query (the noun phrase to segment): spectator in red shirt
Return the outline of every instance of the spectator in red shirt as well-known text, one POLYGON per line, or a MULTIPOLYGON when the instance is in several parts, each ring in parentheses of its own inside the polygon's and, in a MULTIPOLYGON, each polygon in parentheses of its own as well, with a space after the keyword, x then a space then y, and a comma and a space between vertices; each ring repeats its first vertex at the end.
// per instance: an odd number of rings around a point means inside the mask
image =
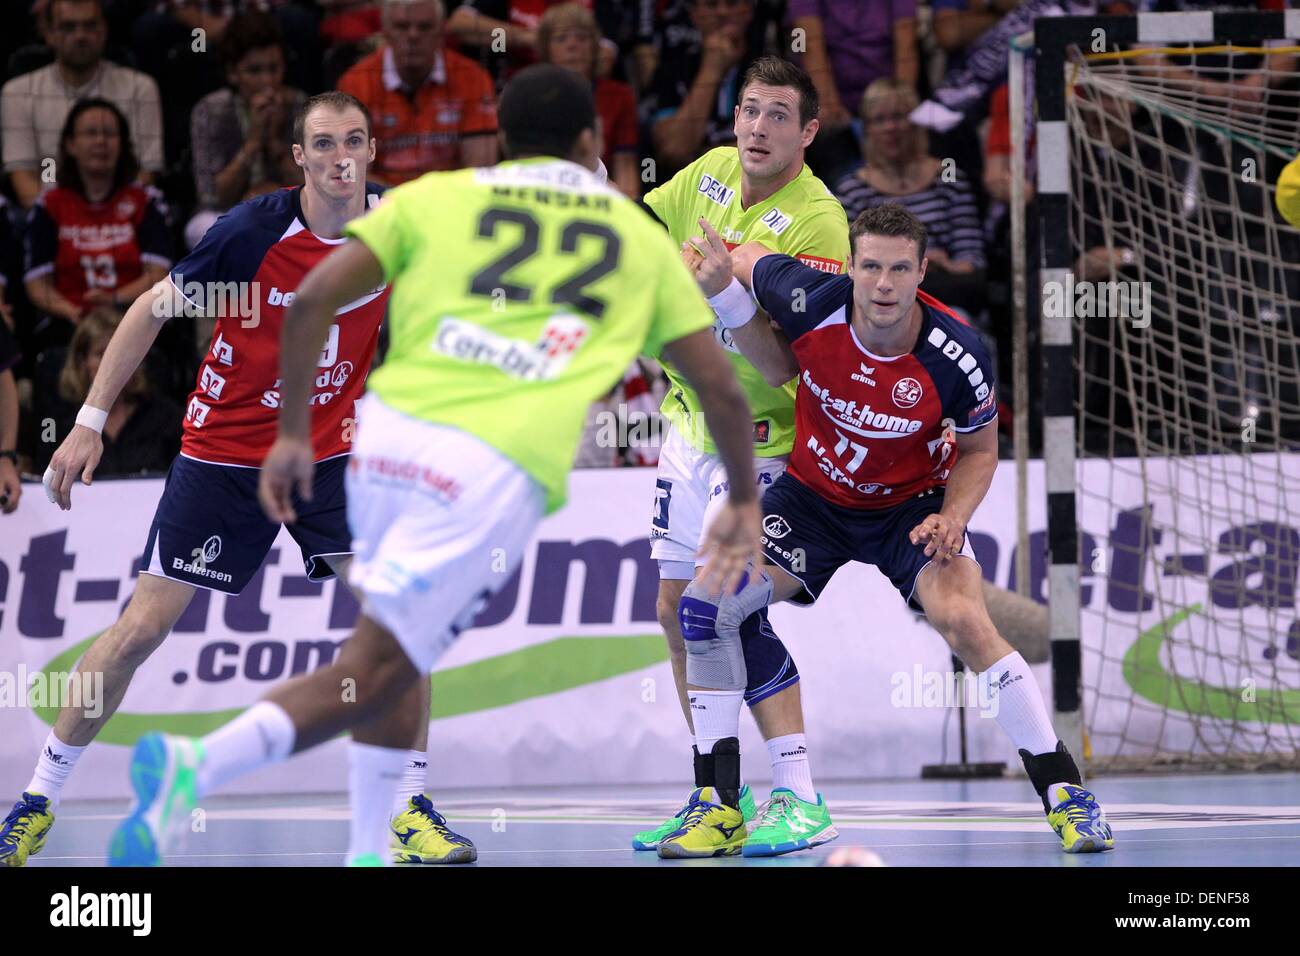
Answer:
POLYGON ((610 182, 631 198, 638 198, 642 192, 636 154, 638 143, 636 101, 628 84, 606 77, 596 78, 601 35, 594 16, 579 4, 571 3, 551 8, 542 16, 538 29, 538 51, 541 59, 582 75, 593 83, 596 104, 602 127, 604 148, 601 158, 609 172, 610 182))
POLYGON ((37 353, 47 345, 67 344, 77 323, 92 307, 106 305, 124 307, 167 273, 172 261, 172 244, 161 193, 135 181, 139 168, 124 115, 110 102, 100 98, 79 101, 70 111, 61 134, 55 187, 38 198, 29 215, 25 241, 24 286, 33 305, 44 314, 31 337, 37 353))
POLYGON ((369 171, 370 180, 394 186, 430 171, 494 165, 498 160, 495 92, 489 73, 466 57, 444 46, 442 5, 436 0, 387 1, 382 7, 385 45, 353 66, 341 78, 337 87, 364 102, 373 117, 377 156, 369 171))

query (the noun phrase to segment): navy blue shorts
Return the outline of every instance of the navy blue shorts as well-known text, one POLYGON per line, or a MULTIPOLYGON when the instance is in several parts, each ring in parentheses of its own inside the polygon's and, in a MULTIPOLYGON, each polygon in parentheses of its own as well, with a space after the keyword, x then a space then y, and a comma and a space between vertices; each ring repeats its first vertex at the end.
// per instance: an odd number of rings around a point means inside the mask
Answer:
MULTIPOLYGON (((225 593, 238 594, 259 570, 281 527, 269 521, 258 502, 257 491, 260 469, 208 463, 178 455, 171 465, 147 541, 142 569, 146 572, 225 593)), ((347 522, 344 478, 349 456, 342 455, 315 464, 313 501, 304 503, 294 494, 293 503, 299 519, 287 529, 300 547, 309 579, 322 581, 334 575, 323 557, 351 554, 351 538, 347 522)))
MULTIPOLYGON (((912 545, 909 532, 927 517, 940 511, 945 498, 942 487, 904 500, 887 509, 850 509, 828 502, 787 472, 779 477, 760 500, 764 516, 762 541, 766 558, 802 582, 805 590, 790 601, 806 605, 814 603, 837 569, 854 560, 877 567, 887 577, 913 610, 924 612, 912 596, 919 573, 932 560, 924 554, 925 544, 912 545)), ((960 552, 975 560, 967 537, 960 552)))

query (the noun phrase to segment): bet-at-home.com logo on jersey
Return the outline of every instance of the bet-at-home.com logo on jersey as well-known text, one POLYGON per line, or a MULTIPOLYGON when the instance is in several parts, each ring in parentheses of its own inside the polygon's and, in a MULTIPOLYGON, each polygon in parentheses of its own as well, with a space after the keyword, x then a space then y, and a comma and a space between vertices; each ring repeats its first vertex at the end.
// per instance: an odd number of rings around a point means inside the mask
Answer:
POLYGON ((552 316, 544 325, 540 339, 535 344, 502 336, 474 323, 448 316, 441 320, 434 337, 432 350, 462 361, 494 367, 508 375, 526 381, 552 379, 560 373, 587 337, 590 328, 586 321, 571 313, 552 316))

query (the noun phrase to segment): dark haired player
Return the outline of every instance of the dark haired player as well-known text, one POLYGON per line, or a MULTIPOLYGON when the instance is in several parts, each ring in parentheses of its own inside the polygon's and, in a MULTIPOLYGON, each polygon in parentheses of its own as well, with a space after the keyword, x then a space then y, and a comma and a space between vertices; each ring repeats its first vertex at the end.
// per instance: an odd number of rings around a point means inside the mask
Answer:
POLYGON ((692 687, 718 687, 715 664, 739 655, 741 624, 774 601, 812 604, 838 568, 853 560, 874 565, 888 577, 911 608, 923 612, 967 666, 990 681, 1000 725, 1015 744, 1066 853, 1095 852, 1114 847, 1111 829, 1063 743, 1059 741, 1029 667, 995 629, 984 605, 980 571, 966 538, 967 522, 986 494, 997 464, 995 391, 991 363, 977 334, 940 303, 918 289, 926 270, 924 226, 903 207, 891 204, 867 210, 851 225, 849 273, 833 276, 751 242, 730 250, 710 226, 696 279, 741 352, 770 354, 778 335, 766 321, 752 321, 758 301, 790 342, 799 383, 796 399, 796 437, 788 468, 762 498, 765 557, 774 567, 750 575, 742 589, 718 602, 694 584, 686 590, 679 609, 692 687))
POLYGON ((516 566, 541 517, 561 507, 587 407, 615 383, 636 353, 666 354, 696 388, 737 491, 712 527, 706 580, 730 591, 748 560, 759 560, 758 514, 745 399, 712 334, 713 316, 670 239, 628 199, 598 180, 595 106, 588 82, 561 68, 541 64, 519 72, 504 90, 498 111, 506 161, 495 166, 431 173, 392 189, 374 213, 346 226, 349 239, 305 278, 284 324, 280 434, 263 463, 259 498, 271 519, 291 521, 303 505, 291 492, 309 488, 316 469, 307 413, 314 362, 338 306, 383 283, 392 283, 391 348, 371 380, 347 477, 348 509, 356 555, 349 577, 364 603, 356 629, 333 664, 279 687, 217 734, 198 740, 149 734, 137 746, 131 770, 139 802, 113 836, 109 859, 118 865, 157 863, 168 839, 200 797, 241 774, 330 740, 342 731, 366 732, 369 745, 352 744, 350 864, 379 865, 387 854, 387 812, 419 714, 408 702, 441 655, 516 566), (341 700, 340 685, 354 680, 355 700, 341 700))
MULTIPOLYGON (((696 556, 702 536, 727 499, 729 484, 690 385, 668 364, 669 392, 661 409, 671 426, 660 454, 650 535, 660 575, 657 610, 668 644, 675 684, 693 739, 694 788, 673 817, 632 836, 634 850, 655 850, 662 859, 735 855, 746 845, 786 852, 818 845, 837 837, 826 803, 814 787, 795 662, 763 613, 742 635, 747 681, 742 694, 688 691, 685 648, 677 624, 678 601, 703 562, 696 556), (769 752, 774 798, 757 807, 749 785, 725 783, 740 774, 739 740, 719 731, 734 724, 744 702, 754 717, 769 752), (816 824, 797 823, 798 833, 792 843, 764 843, 770 824, 788 833, 781 821, 794 806, 808 806, 816 824), (757 838, 747 845, 746 827, 723 821, 710 807, 720 805, 737 809, 757 838)), ((809 76, 794 64, 773 56, 755 60, 742 78, 733 117, 737 145, 713 148, 645 196, 645 203, 691 257, 687 240, 698 234, 701 217, 716 223, 728 247, 753 239, 829 273, 839 273, 848 254, 844 209, 803 160, 819 129, 817 90, 809 76)), ((794 440, 794 381, 785 366, 786 347, 772 357, 739 354, 727 330, 714 326, 753 412, 750 428, 760 494, 783 471, 794 440)))
MULTIPOLYGON (((281 390, 278 374, 279 333, 287 306, 309 271, 340 244, 344 226, 378 203, 380 190, 364 179, 375 149, 364 105, 344 93, 326 93, 307 101, 295 121, 293 155, 304 173, 304 185, 267 194, 237 205, 215 223, 192 253, 173 268, 168 280, 136 299, 110 342, 76 425, 55 453, 44 479, 49 499, 68 511, 75 480, 90 482, 103 450, 100 434, 113 401, 146 354, 164 322, 182 313, 217 317, 212 341, 187 406, 181 451, 172 466, 148 536, 139 580, 121 618, 96 638, 77 670, 104 674, 105 706, 94 718, 71 704, 62 709, 40 755, 31 781, 0 828, 0 863, 19 867, 45 844, 63 788, 79 757, 120 705, 135 671, 163 641, 200 588, 237 595, 257 573, 280 529, 259 508, 256 493, 260 462, 273 441, 281 390)), ((373 358, 388 299, 388 288, 379 282, 339 307, 313 363, 312 427, 316 478, 289 531, 299 544, 309 579, 323 580, 343 572, 352 549, 346 518, 343 475, 351 447, 356 403, 373 358)), ((393 824, 407 838, 400 851, 431 863, 473 859, 473 845, 450 831, 424 798, 424 742, 413 735, 417 751, 407 753, 403 791, 411 801, 393 824)))

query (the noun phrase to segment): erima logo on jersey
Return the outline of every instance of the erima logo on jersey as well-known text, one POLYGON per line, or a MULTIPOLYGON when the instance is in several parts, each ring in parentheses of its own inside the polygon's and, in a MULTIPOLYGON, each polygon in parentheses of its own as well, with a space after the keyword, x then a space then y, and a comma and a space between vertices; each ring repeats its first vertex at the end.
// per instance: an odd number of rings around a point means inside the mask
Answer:
POLYGON ((527 381, 535 381, 553 378, 560 373, 588 335, 589 327, 586 321, 572 314, 552 316, 543 328, 539 342, 530 343, 501 336, 478 325, 448 316, 443 317, 435 334, 431 349, 452 358, 471 363, 492 366, 512 377, 527 381))
POLYGON ((874 412, 870 405, 859 406, 855 400, 847 401, 834 397, 829 389, 818 386, 812 379, 809 371, 804 369, 802 381, 811 393, 822 402, 821 408, 826 415, 839 426, 859 436, 871 438, 892 438, 901 437, 919 431, 924 423, 920 420, 906 418, 882 412, 874 412))
POLYGON ((728 206, 734 195, 734 189, 726 187, 723 183, 706 174, 703 173, 697 190, 719 205, 724 207, 728 206))
POLYGON ((928 342, 940 350, 948 358, 956 362, 959 369, 966 374, 970 384, 975 390, 976 401, 982 401, 989 395, 990 387, 984 380, 984 373, 978 366, 976 358, 954 339, 950 339, 944 331, 936 326, 931 331, 928 337, 928 342))

